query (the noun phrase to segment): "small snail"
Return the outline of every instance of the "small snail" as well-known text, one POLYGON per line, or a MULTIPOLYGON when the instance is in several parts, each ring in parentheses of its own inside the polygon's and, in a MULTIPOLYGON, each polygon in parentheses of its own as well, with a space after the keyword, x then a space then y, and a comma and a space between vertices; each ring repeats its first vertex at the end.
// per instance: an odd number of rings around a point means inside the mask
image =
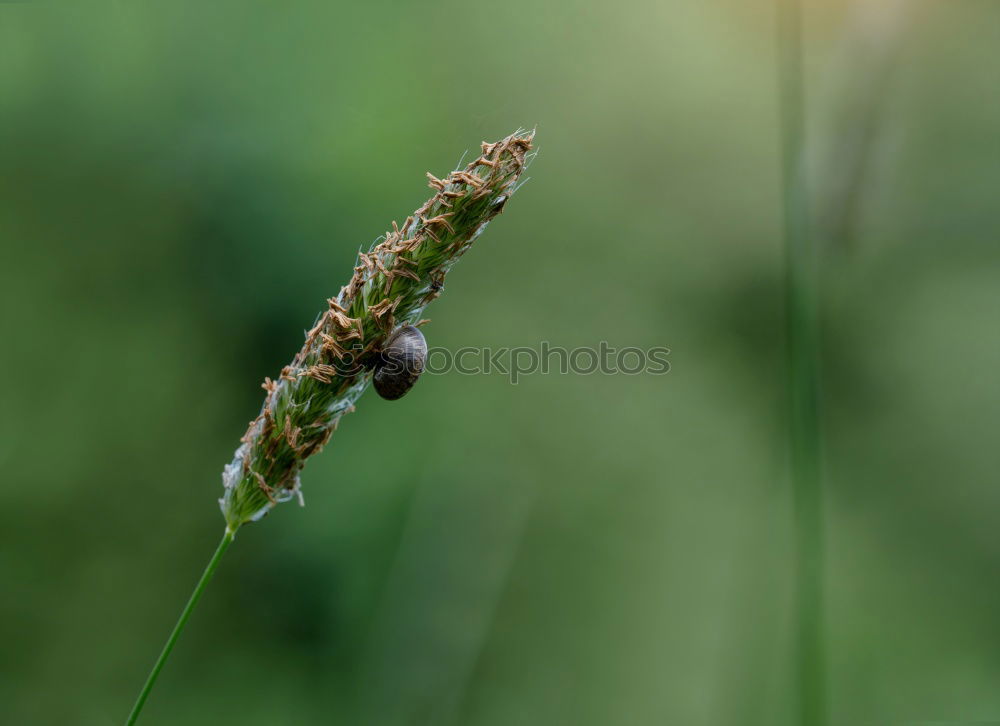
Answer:
POLYGON ((374 366, 373 385, 378 394, 386 400, 395 400, 400 398, 410 390, 424 369, 427 355, 427 345, 423 334, 413 325, 404 325, 391 334, 387 340, 374 366))

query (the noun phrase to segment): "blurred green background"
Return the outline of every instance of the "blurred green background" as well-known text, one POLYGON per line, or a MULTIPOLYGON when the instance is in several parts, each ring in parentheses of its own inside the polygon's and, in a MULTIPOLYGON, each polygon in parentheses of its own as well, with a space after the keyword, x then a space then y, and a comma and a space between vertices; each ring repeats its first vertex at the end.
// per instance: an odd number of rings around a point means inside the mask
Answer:
MULTIPOLYGON (((307 507, 286 506, 240 533, 149 701, 142 723, 543 724, 794 724, 792 513, 785 414, 786 384, 773 4, 742 0, 504 3, 0 4, 0 204, 3 406, 0 429, 4 516, 0 539, 0 721, 11 724, 120 724, 222 529, 220 472, 263 398, 258 384, 288 361, 323 302, 346 282, 356 252, 428 196, 423 172, 448 173, 462 153, 523 126, 539 128, 532 178, 455 271, 425 330, 432 345, 670 346, 669 376, 529 376, 514 387, 502 376, 426 376, 405 400, 391 405, 369 393, 303 475, 307 507)), ((805 2, 810 191, 823 275, 827 682, 831 723, 1000 719, 1000 380, 1000 2, 805 2)))

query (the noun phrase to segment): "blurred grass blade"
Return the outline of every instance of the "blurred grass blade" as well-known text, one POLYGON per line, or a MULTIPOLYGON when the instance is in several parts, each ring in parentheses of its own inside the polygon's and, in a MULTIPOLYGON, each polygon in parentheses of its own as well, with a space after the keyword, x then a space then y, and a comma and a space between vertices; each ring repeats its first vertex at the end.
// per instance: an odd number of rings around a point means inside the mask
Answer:
POLYGON ((810 236, 805 169, 804 89, 802 51, 802 15, 799 0, 778 0, 777 29, 783 185, 784 228, 786 259, 786 300, 788 361, 789 435, 795 523, 796 601, 795 659, 798 723, 810 726, 825 724, 825 680, 823 642, 823 516, 819 461, 820 439, 818 416, 818 306, 819 300, 816 247, 810 236))
POLYGON ((892 97, 892 81, 900 66, 902 42, 917 0, 885 0, 879 3, 855 0, 836 54, 831 63, 830 79, 818 105, 817 117, 826 122, 822 135, 823 146, 818 162, 819 170, 814 176, 818 187, 812 191, 817 206, 813 214, 813 234, 819 249, 843 253, 855 251, 860 222, 874 182, 874 163, 882 151, 878 148, 886 132, 887 107, 892 97))

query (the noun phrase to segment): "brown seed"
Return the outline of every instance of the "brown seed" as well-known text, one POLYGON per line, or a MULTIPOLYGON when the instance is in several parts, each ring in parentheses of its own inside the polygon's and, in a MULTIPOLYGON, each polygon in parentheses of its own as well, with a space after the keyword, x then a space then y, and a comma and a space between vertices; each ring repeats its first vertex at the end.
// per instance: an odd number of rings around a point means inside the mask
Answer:
POLYGON ((405 325, 396 330, 388 339, 375 366, 373 385, 379 395, 386 400, 395 400, 400 398, 410 390, 424 369, 427 355, 427 345, 423 334, 413 325, 405 325))

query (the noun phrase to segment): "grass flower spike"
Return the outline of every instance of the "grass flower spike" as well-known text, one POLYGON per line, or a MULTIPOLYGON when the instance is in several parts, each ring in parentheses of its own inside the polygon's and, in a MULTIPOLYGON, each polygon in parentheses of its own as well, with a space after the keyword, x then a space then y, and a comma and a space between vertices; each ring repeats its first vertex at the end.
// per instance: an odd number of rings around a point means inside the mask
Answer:
POLYGON ((176 623, 138 697, 126 724, 136 721, 159 674, 217 566, 241 525, 260 519, 279 503, 302 497, 300 474, 308 458, 319 452, 371 382, 376 367, 380 373, 380 394, 391 399, 403 395, 418 374, 426 347, 418 330, 425 307, 441 294, 446 274, 493 218, 503 210, 529 160, 533 134, 518 132, 495 143, 482 143, 481 154, 467 166, 440 179, 427 173, 434 195, 400 225, 395 224, 367 253, 360 253, 350 281, 328 303, 306 335, 303 347, 275 379, 264 378, 266 396, 260 414, 250 423, 232 460, 223 470, 224 492, 220 502, 226 525, 223 537, 176 623), (384 367, 392 351, 399 350, 418 361, 418 369, 394 372, 384 367))
POLYGON ((350 412, 371 381, 371 363, 388 337, 399 325, 419 325, 424 308, 441 293, 446 274, 492 219, 501 212, 524 170, 533 134, 515 134, 495 143, 483 143, 480 157, 441 180, 428 173, 429 183, 436 193, 399 226, 393 221, 392 230, 366 253, 360 253, 352 278, 321 314, 306 335, 303 347, 276 380, 265 379, 266 398, 259 416, 251 422, 234 457, 223 473, 224 494, 220 502, 228 529, 233 533, 245 523, 257 520, 277 504, 301 496, 299 475, 307 459, 321 450, 345 414, 350 412))

